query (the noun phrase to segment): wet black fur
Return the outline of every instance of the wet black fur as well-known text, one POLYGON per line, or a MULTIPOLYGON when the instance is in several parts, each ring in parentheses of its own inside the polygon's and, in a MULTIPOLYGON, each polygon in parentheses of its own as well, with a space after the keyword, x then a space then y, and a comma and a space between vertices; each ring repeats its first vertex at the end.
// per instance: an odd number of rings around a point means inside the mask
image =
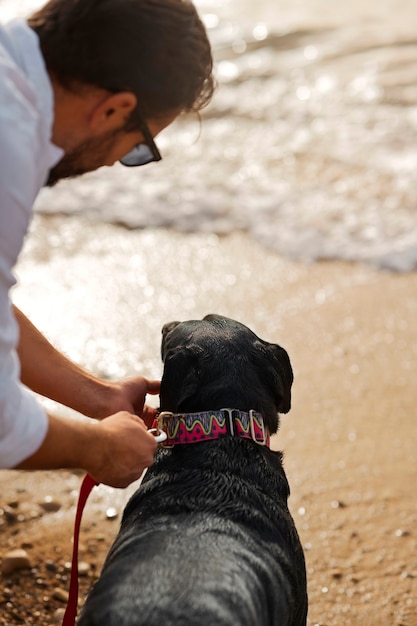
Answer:
MULTIPOLYGON (((100 578, 85 603, 78 626, 305 626, 307 611, 306 575, 303 553, 295 526, 287 507, 289 488, 282 464, 282 455, 250 441, 226 437, 215 441, 174 447, 170 450, 159 450, 154 465, 147 473, 141 486, 126 506, 120 531, 109 553, 100 578)), ((287 412, 290 408, 293 374, 287 353, 279 346, 262 341, 244 325, 227 318, 211 315, 202 320, 168 324, 163 328, 162 353, 164 368, 161 389, 161 409, 176 412, 194 412, 231 407, 246 411, 254 409, 262 413, 272 433, 278 429, 278 412, 287 412)))

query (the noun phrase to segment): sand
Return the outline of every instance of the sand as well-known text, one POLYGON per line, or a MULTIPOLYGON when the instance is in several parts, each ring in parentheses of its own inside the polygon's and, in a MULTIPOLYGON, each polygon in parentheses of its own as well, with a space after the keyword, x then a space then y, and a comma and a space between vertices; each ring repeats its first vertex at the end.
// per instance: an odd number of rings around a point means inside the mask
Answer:
MULTIPOLYGON (((417 622, 417 445, 416 413, 417 397, 417 274, 391 274, 360 265, 331 262, 308 265, 278 257, 240 233, 223 238, 156 231, 128 232, 114 227, 71 220, 38 218, 19 268, 20 283, 15 299, 40 327, 73 358, 107 375, 131 374, 140 367, 140 373, 153 376, 160 372, 159 345, 161 324, 169 320, 196 318, 210 312, 222 313, 246 323, 262 338, 280 343, 288 350, 294 369, 293 405, 272 445, 285 451, 285 466, 292 491, 290 506, 305 549, 310 603, 309 626, 415 626, 417 622)), ((12 548, 25 548, 33 568, 0 577, 0 624, 49 624, 57 623, 65 603, 75 502, 82 474, 65 472, 31 473, 6 471, 1 474, 2 503, 0 557, 12 548)), ((81 539, 80 559, 86 563, 80 594, 81 599, 95 577, 117 529, 124 504, 135 485, 122 493, 100 486, 87 505, 81 539), (105 516, 110 506, 118 516, 105 516)))

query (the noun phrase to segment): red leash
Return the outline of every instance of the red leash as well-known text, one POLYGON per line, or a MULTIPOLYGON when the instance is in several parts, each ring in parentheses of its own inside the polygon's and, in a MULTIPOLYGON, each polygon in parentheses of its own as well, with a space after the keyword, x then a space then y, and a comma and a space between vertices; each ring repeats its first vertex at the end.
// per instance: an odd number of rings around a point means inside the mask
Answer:
POLYGON ((78 500, 74 527, 73 548, 71 570, 68 602, 62 622, 62 626, 74 626, 77 614, 78 598, 78 548, 80 527, 82 515, 88 497, 94 487, 99 484, 91 476, 87 474, 84 478, 81 486, 78 500))

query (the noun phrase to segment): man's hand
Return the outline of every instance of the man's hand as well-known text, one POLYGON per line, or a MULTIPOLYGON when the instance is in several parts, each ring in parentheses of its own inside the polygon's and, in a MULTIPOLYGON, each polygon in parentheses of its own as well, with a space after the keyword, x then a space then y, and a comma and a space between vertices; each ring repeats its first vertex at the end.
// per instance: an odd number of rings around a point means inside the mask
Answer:
POLYGON ((99 419, 106 417, 120 411, 128 411, 142 417, 142 418, 149 429, 151 427, 157 410, 145 404, 147 394, 156 395, 160 392, 160 381, 154 380, 150 380, 141 376, 138 376, 114 383, 108 383, 107 389, 103 391, 101 403, 97 403, 97 409, 100 405, 100 410, 89 416, 99 419))
POLYGON ((156 411, 145 404, 146 394, 159 394, 160 382, 139 376, 119 382, 112 382, 98 378, 71 361, 51 345, 47 340, 18 309, 13 308, 20 330, 18 352, 21 364, 21 381, 37 393, 69 407, 82 414, 102 421, 98 422, 64 419, 49 415, 49 429, 44 441, 38 450, 17 467, 24 469, 78 468, 86 470, 98 481, 116 487, 125 487, 140 476, 145 468, 152 464, 157 445, 153 436, 147 433, 146 425, 150 428, 156 411))
POLYGON ((153 435, 148 433, 143 420, 136 415, 123 411, 99 421, 67 419, 49 415, 49 426, 47 434, 41 446, 35 453, 18 465, 16 469, 44 469, 75 468, 84 469, 98 482, 114 487, 123 488, 140 477, 143 471, 153 463, 153 456, 158 446, 153 435))
POLYGON ((86 458, 84 467, 96 481, 115 487, 123 488, 139 478, 145 469, 153 464, 153 456, 158 446, 153 435, 148 433, 145 424, 142 419, 130 413, 123 411, 102 420, 96 427, 97 432, 95 450, 86 458))
POLYGON ((37 393, 73 409, 86 416, 101 419, 121 411, 126 411, 142 416, 147 424, 151 426, 155 410, 145 404, 146 394, 158 394, 160 383, 139 376, 119 382, 112 382, 98 378, 70 360, 51 345, 48 341, 15 306, 14 312, 20 331, 18 350, 21 367, 21 379, 24 384, 37 393))

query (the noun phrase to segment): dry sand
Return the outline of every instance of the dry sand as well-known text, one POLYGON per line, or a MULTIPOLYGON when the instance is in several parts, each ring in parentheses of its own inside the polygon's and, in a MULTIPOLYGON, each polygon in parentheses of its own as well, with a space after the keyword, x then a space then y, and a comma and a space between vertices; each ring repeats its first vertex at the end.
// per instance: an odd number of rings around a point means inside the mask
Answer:
MULTIPOLYGON (((108 371, 97 359, 98 344, 115 362, 123 354, 129 371, 129 349, 137 350, 143 373, 154 376, 160 369, 158 349, 161 324, 169 320, 196 318, 210 312, 224 313, 249 325, 262 338, 280 343, 289 351, 295 374, 292 412, 283 417, 280 432, 273 440, 273 448, 285 450, 285 465, 292 491, 290 505, 305 549, 310 603, 309 626, 415 626, 417 622, 417 440, 416 417, 417 395, 417 274, 393 275, 361 266, 333 262, 307 265, 279 258, 239 233, 223 239, 201 235, 180 235, 161 231, 128 232, 109 227, 37 218, 33 239, 20 263, 20 283, 15 299, 44 331, 73 358, 108 371), (45 226, 56 231, 55 239, 46 241, 45 226), (88 241, 97 241, 94 255, 88 241), (123 353, 116 352, 121 342, 123 353)), ((0 577, 0 624, 53 624, 64 604, 62 591, 67 589, 74 507, 81 475, 64 472, 28 474, 8 471, 1 474, 2 501, 0 557, 13 548, 25 547, 33 567, 0 577), (57 511, 45 511, 46 496, 56 504, 57 511)), ((83 523, 80 559, 90 566, 81 580, 81 598, 93 581, 118 526, 121 511, 131 489, 121 493, 101 486, 90 499, 83 523), (119 519, 106 519, 108 507, 115 506, 119 519)))

